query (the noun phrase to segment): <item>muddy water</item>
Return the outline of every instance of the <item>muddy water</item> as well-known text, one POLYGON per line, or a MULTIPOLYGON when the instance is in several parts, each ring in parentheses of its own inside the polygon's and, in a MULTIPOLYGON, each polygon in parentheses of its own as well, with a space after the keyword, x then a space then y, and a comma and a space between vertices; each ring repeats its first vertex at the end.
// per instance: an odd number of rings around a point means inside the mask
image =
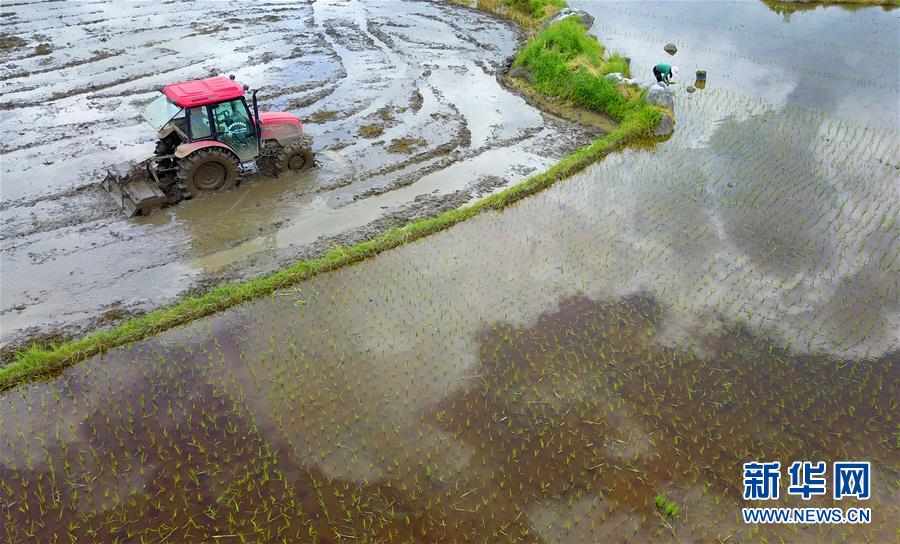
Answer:
POLYGON ((272 2, 249 9, 215 2, 194 4, 176 13, 159 2, 131 2, 127 4, 46 2, 4 6, 4 33, 21 37, 26 45, 0 51, 2 194, 0 198, 2 289, 0 344, 102 324, 170 302, 183 292, 222 280, 266 273, 296 258, 316 255, 334 243, 364 239, 415 216, 434 214, 521 178, 590 139, 588 132, 544 117, 496 82, 495 70, 513 52, 518 35, 514 27, 477 12, 426 2, 272 2), (98 185, 105 166, 149 155, 153 134, 137 118, 140 110, 166 82, 229 73, 261 90, 264 109, 294 111, 313 135, 321 167, 305 175, 252 179, 235 190, 190 202, 146 218, 124 220, 98 185), (384 130, 376 139, 359 137, 360 126, 375 124, 384 130), (417 142, 408 151, 390 146, 406 137, 417 142), (51 54, 35 55, 38 43, 50 43, 51 54))

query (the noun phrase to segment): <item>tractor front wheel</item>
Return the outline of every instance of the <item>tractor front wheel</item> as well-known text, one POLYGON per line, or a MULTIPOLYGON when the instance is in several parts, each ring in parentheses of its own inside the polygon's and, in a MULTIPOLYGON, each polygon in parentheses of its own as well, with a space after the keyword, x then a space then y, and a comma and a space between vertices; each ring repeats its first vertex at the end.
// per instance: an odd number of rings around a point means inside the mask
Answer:
POLYGON ((314 166, 314 155, 306 141, 298 140, 279 151, 276 160, 276 166, 279 173, 284 172, 300 172, 308 169, 314 166))
POLYGON ((198 196, 201 192, 225 190, 234 187, 239 177, 239 167, 237 159, 230 153, 224 150, 215 148, 205 148, 194 152, 187 157, 179 161, 177 177, 183 183, 186 190, 193 196, 198 196))

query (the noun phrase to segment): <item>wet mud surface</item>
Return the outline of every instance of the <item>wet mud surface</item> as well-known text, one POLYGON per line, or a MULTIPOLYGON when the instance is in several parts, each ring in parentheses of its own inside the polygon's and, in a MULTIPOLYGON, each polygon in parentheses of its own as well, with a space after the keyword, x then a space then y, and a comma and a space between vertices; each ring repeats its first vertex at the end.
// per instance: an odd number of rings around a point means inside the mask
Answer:
POLYGON ((6 352, 28 340, 62 337, 115 322, 224 281, 266 273, 298 258, 318 255, 331 246, 366 239, 391 226, 458 206, 473 197, 523 179, 592 138, 591 131, 545 116, 499 84, 496 75, 521 38, 514 26, 476 11, 433 2, 348 2, 265 2, 248 11, 216 2, 195 4, 176 12, 169 3, 40 2, 3 4, 4 39, 0 51, 0 88, 3 94, 0 133, 0 233, 2 288, 0 343, 6 352), (150 155, 153 131, 142 124, 137 114, 165 83, 216 74, 232 74, 260 91, 261 110, 296 112, 314 138, 319 167, 303 175, 248 179, 237 189, 187 202, 145 218, 124 219, 98 184, 109 165, 150 155), (48 54, 35 53, 40 43, 49 43, 48 54))

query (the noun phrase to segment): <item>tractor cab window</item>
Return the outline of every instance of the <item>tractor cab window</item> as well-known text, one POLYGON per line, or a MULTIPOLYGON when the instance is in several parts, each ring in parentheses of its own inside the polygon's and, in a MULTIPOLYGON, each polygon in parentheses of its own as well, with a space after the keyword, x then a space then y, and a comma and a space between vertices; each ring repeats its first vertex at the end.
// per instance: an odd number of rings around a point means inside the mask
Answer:
POLYGON ((219 135, 226 135, 238 138, 255 135, 253 128, 254 126, 250 119, 249 112, 244 102, 240 100, 233 100, 212 106, 213 115, 216 125, 216 130, 219 135))
POLYGON ((236 99, 211 106, 216 131, 217 139, 230 146, 242 161, 254 158, 257 154, 257 142, 254 124, 251 120, 250 114, 245 102, 240 99, 236 99))
POLYGON ((190 125, 191 139, 194 140, 209 138, 212 136, 211 128, 209 124, 209 119, 206 106, 188 108, 189 123, 190 125))
POLYGON ((180 106, 170 101, 165 95, 161 94, 142 111, 143 118, 157 131, 160 131, 169 123, 174 119, 183 116, 183 110, 180 106))

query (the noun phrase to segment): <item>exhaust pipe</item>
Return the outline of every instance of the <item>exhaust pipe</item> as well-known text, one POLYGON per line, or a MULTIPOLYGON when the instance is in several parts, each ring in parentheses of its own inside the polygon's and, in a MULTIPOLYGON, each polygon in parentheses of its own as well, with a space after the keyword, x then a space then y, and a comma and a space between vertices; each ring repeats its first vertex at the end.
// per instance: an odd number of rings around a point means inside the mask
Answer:
POLYGON ((256 124, 257 128, 256 133, 258 148, 259 150, 261 147, 261 121, 259 113, 257 98, 257 94, 260 89, 254 89, 252 92, 252 99, 253 113, 256 120, 256 124))

